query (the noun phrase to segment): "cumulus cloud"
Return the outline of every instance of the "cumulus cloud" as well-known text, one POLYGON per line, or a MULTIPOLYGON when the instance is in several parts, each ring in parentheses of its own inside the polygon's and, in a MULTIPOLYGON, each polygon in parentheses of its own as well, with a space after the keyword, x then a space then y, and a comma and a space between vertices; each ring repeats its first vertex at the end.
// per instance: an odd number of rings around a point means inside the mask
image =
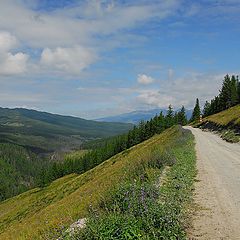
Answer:
POLYGON ((144 74, 139 74, 137 78, 138 83, 145 85, 146 85, 150 84, 154 82, 154 79, 150 76, 148 76, 144 74))
POLYGON ((29 57, 28 56, 28 55, 21 52, 20 52, 16 54, 7 53, 3 54, 0 58, 0 74, 4 75, 8 75, 19 74, 23 73, 26 71, 27 61, 29 57))
MULTIPOLYGON (((0 6, 0 29, 7 29, 13 33, 25 48, 29 48, 31 52, 38 51, 44 49, 40 58, 41 66, 46 66, 43 70, 47 72, 47 68, 69 73, 79 74, 83 70, 94 62, 98 53, 120 46, 132 43, 133 38, 128 35, 129 30, 139 25, 144 24, 153 19, 163 19, 174 13, 181 5, 178 0, 160 1, 154 1, 150 2, 146 0, 121 2, 109 0, 99 1, 95 0, 89 1, 79 1, 62 8, 53 9, 49 11, 43 11, 38 9, 40 1, 7 0, 9 1, 1 1, 0 6), (72 48, 72 46, 82 46, 78 48, 72 48), (69 59, 72 55, 73 60, 69 59)), ((15 39, 10 37, 3 47, 6 49, 14 45, 15 39)), ((134 44, 136 45, 138 38, 142 41, 142 36, 134 36, 134 44)))
POLYGON ((8 32, 0 32, 0 51, 3 52, 7 51, 15 47, 16 47, 17 43, 17 41, 16 37, 12 35, 8 32))
POLYGON ((0 32, 0 75, 9 75, 20 74, 26 71, 27 62, 29 57, 28 55, 21 52, 19 52, 15 54, 11 53, 11 50, 15 48, 17 45, 17 41, 16 37, 7 32, 0 32))
POLYGON ((86 68, 95 61, 96 61, 97 57, 95 53, 92 50, 78 46, 71 48, 63 48, 59 47, 55 49, 51 49, 47 48, 44 49, 41 55, 41 64, 44 66, 50 67, 52 69, 62 72, 66 72, 72 74, 79 74, 83 70, 86 68))

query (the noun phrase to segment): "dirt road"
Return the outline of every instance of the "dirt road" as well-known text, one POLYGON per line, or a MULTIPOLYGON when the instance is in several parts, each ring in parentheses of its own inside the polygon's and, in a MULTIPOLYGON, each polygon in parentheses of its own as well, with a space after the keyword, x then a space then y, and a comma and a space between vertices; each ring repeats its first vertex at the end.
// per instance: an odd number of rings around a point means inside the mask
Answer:
POLYGON ((218 136, 212 133, 189 127, 185 127, 191 130, 195 137, 196 143, 197 159, 197 166, 198 172, 197 181, 195 185, 195 200, 199 208, 193 220, 193 228, 189 234, 189 239, 202 239, 207 240, 228 239, 235 240, 240 239, 240 144, 230 144, 223 140, 218 136))

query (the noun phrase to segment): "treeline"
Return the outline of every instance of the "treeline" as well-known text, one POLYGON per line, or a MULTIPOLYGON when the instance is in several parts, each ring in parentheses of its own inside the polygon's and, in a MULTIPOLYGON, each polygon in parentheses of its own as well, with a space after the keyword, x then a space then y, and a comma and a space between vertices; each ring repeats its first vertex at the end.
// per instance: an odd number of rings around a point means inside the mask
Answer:
POLYGON ((71 173, 82 173, 93 168, 116 154, 129 148, 148 139, 154 135, 160 133, 166 129, 176 124, 186 125, 187 121, 184 107, 183 106, 179 112, 174 112, 172 107, 170 104, 167 114, 164 116, 162 112, 158 115, 148 121, 142 121, 136 126, 126 134, 114 137, 106 140, 102 140, 101 144, 95 141, 93 146, 92 150, 77 159, 67 159, 61 163, 56 162, 52 163, 50 167, 42 169, 41 173, 38 179, 38 185, 43 186, 49 183, 58 178, 71 173), (101 146, 95 149, 95 147, 97 145, 101 146))
POLYGON ((208 116, 219 112, 227 109, 236 105, 240 103, 240 84, 238 76, 232 75, 233 76, 226 75, 224 78, 221 89, 218 96, 217 96, 209 102, 207 100, 204 106, 203 113, 204 116, 208 116))
POLYGON ((46 161, 38 159, 36 155, 22 147, 13 144, 5 143, 0 143, 0 182, 1 180, 0 189, 0 201, 4 200, 8 198, 21 193, 35 186, 37 182, 36 180, 40 173, 40 170, 44 164, 45 169, 46 167, 46 161))

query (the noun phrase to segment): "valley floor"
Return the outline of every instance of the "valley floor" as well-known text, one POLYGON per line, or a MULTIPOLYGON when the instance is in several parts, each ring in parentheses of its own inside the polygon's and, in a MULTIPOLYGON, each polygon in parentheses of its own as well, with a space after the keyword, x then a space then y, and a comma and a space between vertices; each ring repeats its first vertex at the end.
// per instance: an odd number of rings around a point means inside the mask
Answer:
POLYGON ((209 132, 203 132, 202 130, 190 127, 185 127, 191 130, 195 137, 197 154, 197 166, 198 172, 197 181, 195 185, 196 191, 195 200, 199 209, 193 220, 193 229, 190 235, 190 239, 212 239, 240 239, 240 188, 240 144, 231 144, 221 139, 220 137, 209 132))

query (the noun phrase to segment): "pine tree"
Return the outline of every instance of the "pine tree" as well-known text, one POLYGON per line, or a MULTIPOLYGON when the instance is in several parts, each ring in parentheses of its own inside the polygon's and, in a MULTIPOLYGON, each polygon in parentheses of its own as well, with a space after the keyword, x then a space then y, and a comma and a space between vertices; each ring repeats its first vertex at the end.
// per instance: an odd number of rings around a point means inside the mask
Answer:
POLYGON ((238 99, 238 103, 240 103, 240 82, 238 76, 237 77, 237 89, 238 99))
POLYGON ((240 103, 240 82, 238 76, 236 77, 237 91, 238 99, 238 103, 240 103))
POLYGON ((230 107, 231 107, 231 90, 232 86, 230 77, 228 74, 224 77, 223 85, 222 83, 222 88, 220 92, 219 97, 220 109, 217 111, 221 111, 226 109, 230 107))
POLYGON ((167 128, 172 126, 174 122, 174 113, 171 103, 168 108, 167 114, 165 118, 166 120, 166 126, 167 128))
POLYGON ((145 126, 146 124, 142 119, 139 124, 139 135, 140 141, 144 141, 145 139, 146 134, 145 130, 145 126))
POLYGON ((179 118, 178 112, 176 112, 174 113, 173 122, 174 124, 178 124, 179 118))
POLYGON ((232 74, 231 80, 230 93, 231 97, 231 101, 230 106, 235 106, 238 102, 238 83, 237 78, 233 75, 232 74))
POLYGON ((192 115, 190 122, 191 120, 191 122, 194 121, 199 121, 201 113, 199 102, 199 100, 197 97, 196 102, 192 115))
POLYGON ((185 108, 183 105, 181 109, 178 113, 178 124, 182 125, 183 126, 187 124, 187 119, 186 115, 185 108))
POLYGON ((203 113, 204 117, 209 116, 211 113, 211 104, 207 101, 206 101, 204 106, 203 113))
POLYGON ((162 111, 161 111, 157 119, 157 131, 156 129, 157 133, 161 133, 166 127, 165 120, 165 118, 162 111))

